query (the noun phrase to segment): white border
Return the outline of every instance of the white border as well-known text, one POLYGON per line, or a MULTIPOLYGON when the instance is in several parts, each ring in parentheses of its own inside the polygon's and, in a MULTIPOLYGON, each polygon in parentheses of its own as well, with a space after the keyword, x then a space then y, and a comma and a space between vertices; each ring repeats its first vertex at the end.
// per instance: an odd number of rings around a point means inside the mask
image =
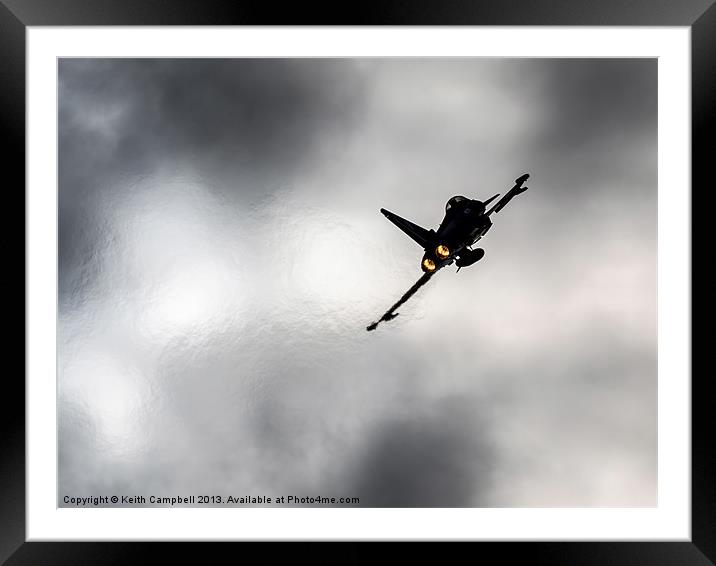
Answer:
POLYGON ((690 540, 690 28, 551 28, 547 27, 371 28, 144 28, 28 28, 27 33, 27 290, 27 540, 162 540, 311 539, 628 540, 690 540), (352 509, 221 508, 81 509, 57 508, 56 384, 57 162, 57 57, 91 57, 372 56, 589 57, 658 57, 659 118, 658 159, 658 261, 658 365, 658 507, 634 509, 352 509))

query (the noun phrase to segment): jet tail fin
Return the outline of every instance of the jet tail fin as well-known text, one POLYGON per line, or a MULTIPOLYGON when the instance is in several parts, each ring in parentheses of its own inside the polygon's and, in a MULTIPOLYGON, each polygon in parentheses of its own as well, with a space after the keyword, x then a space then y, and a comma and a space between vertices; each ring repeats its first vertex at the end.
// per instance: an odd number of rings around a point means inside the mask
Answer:
POLYGON ((381 207, 380 212, 394 224, 422 247, 426 248, 434 232, 434 231, 423 228, 381 207))

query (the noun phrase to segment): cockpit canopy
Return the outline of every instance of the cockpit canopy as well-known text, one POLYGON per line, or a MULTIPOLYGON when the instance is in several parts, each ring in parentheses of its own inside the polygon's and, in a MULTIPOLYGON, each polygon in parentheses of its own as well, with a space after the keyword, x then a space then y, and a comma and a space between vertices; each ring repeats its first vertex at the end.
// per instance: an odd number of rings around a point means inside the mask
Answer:
POLYGON ((450 210, 453 206, 462 201, 468 200, 463 196, 455 196, 451 198, 447 201, 446 208, 446 212, 450 210))

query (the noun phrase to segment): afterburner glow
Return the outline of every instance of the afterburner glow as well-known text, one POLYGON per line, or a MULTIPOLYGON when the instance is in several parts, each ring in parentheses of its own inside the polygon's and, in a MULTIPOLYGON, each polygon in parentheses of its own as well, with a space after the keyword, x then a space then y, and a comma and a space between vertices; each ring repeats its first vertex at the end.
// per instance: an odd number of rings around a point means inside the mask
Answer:
POLYGON ((442 244, 441 244, 437 246, 436 251, 437 256, 443 259, 449 257, 450 253, 450 251, 448 247, 442 244))

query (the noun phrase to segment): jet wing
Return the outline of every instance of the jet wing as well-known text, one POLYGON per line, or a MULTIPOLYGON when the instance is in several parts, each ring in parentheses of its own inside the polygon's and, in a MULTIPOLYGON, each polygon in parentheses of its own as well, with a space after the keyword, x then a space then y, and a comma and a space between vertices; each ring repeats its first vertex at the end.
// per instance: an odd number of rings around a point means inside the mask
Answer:
POLYGON ((433 230, 428 230, 417 225, 381 207, 380 212, 390 220, 394 224, 415 241, 422 247, 425 248, 430 241, 434 232, 433 230))
POLYGON ((434 274, 433 272, 428 272, 423 274, 417 282, 393 305, 390 308, 379 320, 372 323, 366 327, 367 331, 375 330, 380 322, 386 322, 391 320, 398 316, 399 313, 394 312, 400 307, 425 284, 427 283, 434 274))
POLYGON ((529 187, 524 187, 523 183, 529 178, 529 174, 525 174, 515 180, 515 185, 485 214, 489 215, 494 212, 497 213, 505 206, 516 196, 526 191, 529 187))

